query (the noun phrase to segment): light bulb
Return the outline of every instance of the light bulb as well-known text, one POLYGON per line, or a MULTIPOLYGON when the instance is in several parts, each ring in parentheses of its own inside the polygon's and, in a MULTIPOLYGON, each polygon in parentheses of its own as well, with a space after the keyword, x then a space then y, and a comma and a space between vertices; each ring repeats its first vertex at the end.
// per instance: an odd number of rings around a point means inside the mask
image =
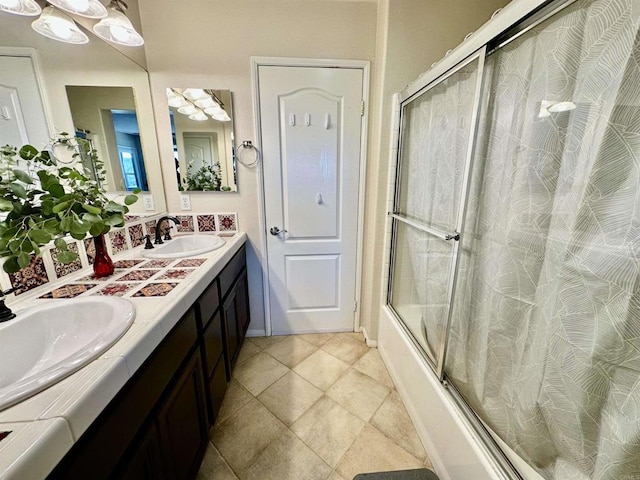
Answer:
POLYGON ((62 39, 67 40, 71 38, 73 32, 68 23, 62 22, 55 20, 47 22, 51 30, 58 38, 62 39))
POLYGON ((89 0, 66 0, 66 3, 73 7, 75 9, 79 11, 84 11, 88 10, 89 6, 89 0))

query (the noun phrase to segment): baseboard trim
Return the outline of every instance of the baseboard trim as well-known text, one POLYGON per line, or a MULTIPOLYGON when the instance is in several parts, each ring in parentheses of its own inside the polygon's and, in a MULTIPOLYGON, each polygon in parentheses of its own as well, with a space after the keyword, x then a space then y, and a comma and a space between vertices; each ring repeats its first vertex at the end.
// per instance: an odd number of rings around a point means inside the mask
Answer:
POLYGON ((360 328, 361 332, 365 338, 366 343, 368 347, 372 348, 376 348, 378 347, 378 343, 377 341, 370 338, 365 328, 366 327, 362 327, 360 328))
POLYGON ((266 336, 266 332, 263 328, 262 330, 247 330, 246 335, 246 337, 261 337, 266 336))

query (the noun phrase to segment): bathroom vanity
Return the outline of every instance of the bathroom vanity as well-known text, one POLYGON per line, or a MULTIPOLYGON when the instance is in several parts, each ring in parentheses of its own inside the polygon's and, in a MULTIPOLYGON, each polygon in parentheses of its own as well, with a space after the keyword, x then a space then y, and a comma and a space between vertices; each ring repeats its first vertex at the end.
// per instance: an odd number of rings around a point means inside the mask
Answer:
MULTIPOLYGON (((60 419, 67 420, 70 442, 61 439, 66 436, 45 431, 40 435, 20 435, 34 440, 33 445, 25 445, 23 458, 10 463, 8 478, 91 479, 195 479, 206 448, 209 428, 215 421, 236 359, 250 321, 244 234, 235 234, 221 250, 200 256, 208 259, 166 297, 130 299, 136 307, 136 319, 130 331, 104 355, 80 371, 41 393, 0 413, 0 431, 27 421, 45 428, 46 423, 37 420, 58 421, 57 430, 62 429, 60 419), (66 397, 66 412, 54 413, 62 397, 66 397), (113 372, 126 364, 128 379, 113 372), (101 371, 96 363, 110 363, 108 371, 101 371), (82 374, 86 369, 91 382, 81 381, 82 374)), ((1 450, 6 439, 0 445, 0 467, 5 468, 6 450, 19 450, 13 445, 1 450)))

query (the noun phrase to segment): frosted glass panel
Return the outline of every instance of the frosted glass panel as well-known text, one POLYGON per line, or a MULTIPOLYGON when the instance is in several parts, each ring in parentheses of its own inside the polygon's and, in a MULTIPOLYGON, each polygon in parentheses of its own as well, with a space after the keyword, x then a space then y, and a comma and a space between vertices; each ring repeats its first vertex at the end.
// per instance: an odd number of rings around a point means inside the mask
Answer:
POLYGON ((403 138, 401 158, 400 196, 395 212, 429 226, 449 232, 455 231, 472 121, 478 64, 476 59, 434 87, 414 99, 403 108, 403 138))
POLYGON ((640 231, 640 2, 627 0, 578 1, 487 58, 486 79, 490 101, 481 126, 466 225, 460 250, 462 254, 445 365, 446 378, 459 390, 480 418, 545 479, 615 480, 640 478, 640 231))
POLYGON ((391 305, 425 352, 435 361, 440 348, 445 323, 448 298, 447 291, 451 262, 452 247, 450 243, 428 234, 402 222, 396 221, 396 234, 394 248, 394 267, 391 296, 391 305))

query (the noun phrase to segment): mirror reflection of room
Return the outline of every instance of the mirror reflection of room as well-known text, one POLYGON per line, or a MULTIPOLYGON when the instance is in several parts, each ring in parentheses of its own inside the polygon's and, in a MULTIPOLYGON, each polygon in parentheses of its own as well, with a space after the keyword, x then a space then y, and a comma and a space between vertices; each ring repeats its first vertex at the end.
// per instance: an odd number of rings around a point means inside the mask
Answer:
POLYGON ((234 155, 232 111, 232 99, 230 90, 219 90, 192 88, 167 88, 167 94, 176 168, 176 178, 180 190, 199 191, 221 191, 226 192, 237 191, 234 155))
POLYGON ((82 154, 82 161, 85 172, 95 179, 104 178, 103 187, 108 191, 118 191, 149 190, 136 111, 135 101, 132 87, 76 86, 65 86, 75 129, 75 136, 87 140, 91 149, 95 149, 105 166, 102 176, 95 170, 100 167, 92 163, 92 155, 82 154))

